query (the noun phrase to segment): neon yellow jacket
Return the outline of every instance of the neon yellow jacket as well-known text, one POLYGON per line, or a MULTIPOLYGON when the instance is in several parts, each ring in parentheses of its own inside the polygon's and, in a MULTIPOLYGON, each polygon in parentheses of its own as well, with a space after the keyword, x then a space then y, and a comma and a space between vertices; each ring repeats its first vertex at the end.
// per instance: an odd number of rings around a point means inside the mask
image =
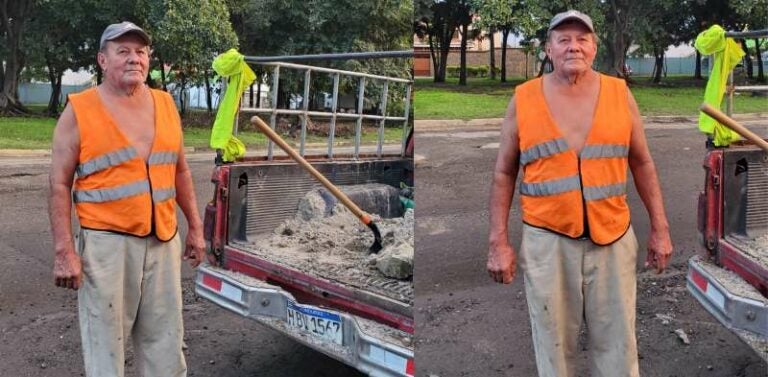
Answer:
MULTIPOLYGON (((698 35, 695 42, 695 47, 701 54, 706 55, 714 54, 714 65, 705 90, 704 101, 713 107, 719 109, 723 98, 729 74, 745 54, 739 45, 731 38, 725 38, 725 31, 720 25, 714 25, 698 35)), ((713 136, 713 141, 716 146, 727 146, 733 141, 739 138, 738 134, 702 112, 699 116, 699 130, 713 136)))
POLYGON ((244 91, 255 79, 256 75, 244 60, 244 56, 234 48, 216 57, 211 66, 221 77, 229 77, 225 95, 220 103, 211 135, 210 146, 216 149, 223 149, 222 159, 226 162, 231 162, 245 154, 245 145, 233 135, 233 128, 240 99, 244 91))

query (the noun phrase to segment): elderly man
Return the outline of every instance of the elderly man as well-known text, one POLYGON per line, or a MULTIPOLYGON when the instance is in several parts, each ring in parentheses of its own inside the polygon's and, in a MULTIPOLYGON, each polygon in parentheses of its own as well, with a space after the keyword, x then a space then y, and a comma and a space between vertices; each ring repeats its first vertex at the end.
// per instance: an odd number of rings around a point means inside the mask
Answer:
POLYGON ((520 265, 523 271, 539 376, 573 376, 579 328, 584 321, 589 331, 592 376, 635 376, 639 374, 635 334, 636 258, 638 245, 631 226, 626 196, 627 166, 631 169, 637 190, 649 213, 651 226, 646 266, 653 266, 659 273, 665 269, 672 251, 667 221, 654 164, 650 156, 637 106, 624 81, 599 74, 591 68, 598 48, 591 18, 577 11, 568 11, 555 16, 550 23, 546 51, 554 66, 554 72, 517 86, 502 126, 501 141, 491 191, 488 272, 497 283, 511 283, 516 271, 516 255, 508 239, 508 216, 519 168, 524 171, 520 186, 523 226, 523 234, 520 249, 520 265))
POLYGON ((183 258, 195 268, 203 259, 205 245, 190 172, 184 156, 180 120, 173 100, 167 93, 150 89, 144 84, 148 71, 150 52, 150 38, 144 30, 129 22, 109 25, 102 34, 97 58, 104 75, 103 84, 72 96, 55 128, 50 183, 50 215, 55 251, 54 275, 56 286, 78 290, 79 315, 86 376, 97 377, 124 375, 124 346, 128 336, 132 337, 136 357, 142 376, 186 376, 186 366, 182 348, 183 333, 180 276, 182 245, 177 231, 176 204, 183 210, 189 226, 183 258), (70 218, 73 201, 80 224, 80 234, 73 241, 70 218))

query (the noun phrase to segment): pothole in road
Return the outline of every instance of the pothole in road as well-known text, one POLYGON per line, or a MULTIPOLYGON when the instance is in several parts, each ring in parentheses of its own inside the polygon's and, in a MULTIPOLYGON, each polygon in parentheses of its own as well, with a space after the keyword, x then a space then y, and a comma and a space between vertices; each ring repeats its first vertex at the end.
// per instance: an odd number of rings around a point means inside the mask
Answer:
POLYGON ((9 178, 29 177, 38 176, 42 174, 24 173, 12 173, 14 174, 0 176, 0 179, 9 178))

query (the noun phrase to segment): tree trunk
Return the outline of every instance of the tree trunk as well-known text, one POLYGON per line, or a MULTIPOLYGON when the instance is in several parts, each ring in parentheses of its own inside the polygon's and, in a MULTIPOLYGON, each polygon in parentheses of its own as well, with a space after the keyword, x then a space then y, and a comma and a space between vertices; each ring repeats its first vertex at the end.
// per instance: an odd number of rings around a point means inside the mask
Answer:
POLYGON ((47 106, 46 114, 52 117, 58 116, 59 112, 58 111, 60 104, 61 88, 63 72, 57 71, 53 65, 50 59, 46 59, 47 66, 48 70, 48 75, 51 86, 51 94, 49 98, 48 108, 47 106))
POLYGON ((179 92, 180 106, 180 114, 183 119, 186 115, 187 107, 185 101, 185 97, 186 82, 187 82, 185 73, 182 71, 179 72, 180 84, 179 92))
POLYGON ((606 44, 607 54, 606 56, 607 60, 606 65, 607 72, 612 72, 618 77, 625 78, 624 68, 626 52, 628 50, 630 34, 628 34, 630 13, 631 13, 630 7, 631 3, 629 1, 615 0, 609 0, 609 9, 606 15, 605 26, 610 28, 609 33, 610 39, 606 44))
POLYGON ((751 79, 753 78, 753 65, 752 63, 750 51, 746 44, 746 39, 741 39, 743 40, 740 40, 742 46, 745 53, 743 60, 746 69, 747 77, 751 79))
POLYGON ((760 49, 760 40, 758 39, 754 39, 755 43, 756 53, 757 66, 758 70, 758 75, 757 79, 761 82, 764 82, 765 80, 764 72, 763 67, 763 62, 761 54, 762 53, 760 49))
POLYGON ((468 30, 469 24, 463 24, 460 28, 461 37, 460 58, 460 68, 459 85, 466 86, 467 84, 467 78, 466 55, 467 46, 468 30))
MULTIPOLYGON (((448 56, 450 52, 450 46, 452 38, 453 38, 454 30, 449 31, 451 32, 446 31, 440 36, 439 49, 439 54, 438 65, 436 74, 435 78, 435 82, 445 82, 446 75, 446 71, 448 56)), ((446 29, 449 27, 445 26, 444 28, 446 29)))
POLYGON ((439 27, 437 38, 437 44, 439 52, 439 59, 436 59, 436 69, 434 83, 445 82, 447 62, 451 44, 456 28, 455 22, 447 18, 436 23, 439 27))
POLYGON ((167 86, 166 78, 165 73, 165 63, 161 60, 160 64, 161 68, 161 82, 163 90, 167 92, 168 91, 167 86))
POLYGON ((542 62, 538 72, 537 77, 541 77, 545 72, 547 66, 550 62, 550 60, 548 56, 545 56, 545 58, 542 62))
POLYGON ((528 68, 529 60, 529 53, 526 49, 525 54, 525 80, 528 80, 529 76, 528 68))
POLYGON ((438 52, 439 46, 435 42, 431 33, 428 38, 430 48, 430 52, 432 67, 433 80, 437 83, 437 74, 439 66, 439 59, 438 52))
POLYGON ((501 77, 500 82, 507 82, 506 73, 506 63, 507 43, 510 30, 507 28, 502 29, 502 41, 501 64, 501 77))
POLYGON ((664 51, 663 47, 655 47, 654 50, 655 61, 654 74, 655 72, 652 82, 655 83, 660 83, 663 70, 664 60, 664 51))
POLYGON ((24 108, 18 99, 18 86, 19 78, 17 66, 18 62, 18 58, 14 56, 15 54, 11 48, 8 59, 5 62, 5 69, 3 85, 0 94, 0 113, 17 114, 21 114, 26 112, 24 108))
POLYGON ((28 112, 19 101, 18 96, 18 86, 20 77, 20 73, 24 65, 24 56, 21 48, 22 32, 24 27, 24 23, 32 7, 34 2, 29 0, 12 0, 11 2, 3 1, 0 7, 0 35, 5 35, 4 48, 6 55, 2 60, 4 64, 0 64, 0 70, 5 70, 2 74, 2 85, 0 92, 0 113, 21 114, 28 112))
POLYGON ((204 71, 204 75, 206 90, 206 99, 208 112, 210 115, 213 111, 212 94, 212 90, 210 82, 209 73, 208 69, 204 71))
POLYGON ((701 56, 700 52, 696 49, 695 68, 695 73, 694 78, 699 80, 703 79, 701 69, 701 56))
POLYGON ((490 72, 489 72, 491 81, 496 79, 496 74, 495 70, 496 66, 495 61, 495 29, 491 27, 489 32, 490 42, 490 53, 489 60, 490 72))

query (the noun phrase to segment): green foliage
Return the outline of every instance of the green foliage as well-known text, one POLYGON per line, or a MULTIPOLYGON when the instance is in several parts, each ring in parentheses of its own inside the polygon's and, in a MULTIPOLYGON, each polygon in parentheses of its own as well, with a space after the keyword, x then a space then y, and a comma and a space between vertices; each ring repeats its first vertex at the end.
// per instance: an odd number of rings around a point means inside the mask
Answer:
POLYGON ((325 1, 279 0, 255 0, 245 3, 239 3, 238 8, 233 11, 233 18, 236 22, 235 27, 241 42, 241 52, 250 55, 265 56, 274 55, 369 51, 370 47, 379 50, 396 50, 409 48, 411 44, 410 36, 411 16, 413 12, 413 5, 412 1, 386 0, 372 2, 347 0, 325 1))
MULTIPOLYGON (((229 12, 223 0, 164 0, 161 7, 159 1, 148 5, 148 30, 153 36, 153 46, 159 69, 165 64, 171 64, 172 69, 177 73, 177 92, 182 94, 189 83, 203 83, 211 78, 210 65, 215 56, 231 48, 237 48, 238 41, 230 23, 221 21, 229 19, 229 12)), ((185 113, 185 103, 182 97, 181 112, 185 113)))
MULTIPOLYGON (((405 50, 412 48, 411 24, 414 5, 412 1, 402 0, 363 1, 343 0, 330 1, 276 0, 262 0, 252 1, 230 0, 232 23, 240 41, 240 52, 246 55, 263 56, 353 52, 405 50)), ((370 59, 365 60, 331 61, 313 61, 308 64, 385 76, 411 78, 411 59, 370 59)), ((281 99, 287 98, 291 93, 303 95, 303 74, 288 69, 281 71, 281 99)), ((332 80, 328 75, 313 73, 310 93, 332 92, 332 80)), ((404 90, 389 87, 388 114, 397 111, 403 112, 404 90)), ((367 99, 377 101, 382 92, 382 84, 367 79, 365 91, 367 99)), ((359 81, 355 78, 344 77, 340 83, 340 93, 356 94, 359 81)), ((271 84, 272 76, 268 73, 261 78, 271 84)))

